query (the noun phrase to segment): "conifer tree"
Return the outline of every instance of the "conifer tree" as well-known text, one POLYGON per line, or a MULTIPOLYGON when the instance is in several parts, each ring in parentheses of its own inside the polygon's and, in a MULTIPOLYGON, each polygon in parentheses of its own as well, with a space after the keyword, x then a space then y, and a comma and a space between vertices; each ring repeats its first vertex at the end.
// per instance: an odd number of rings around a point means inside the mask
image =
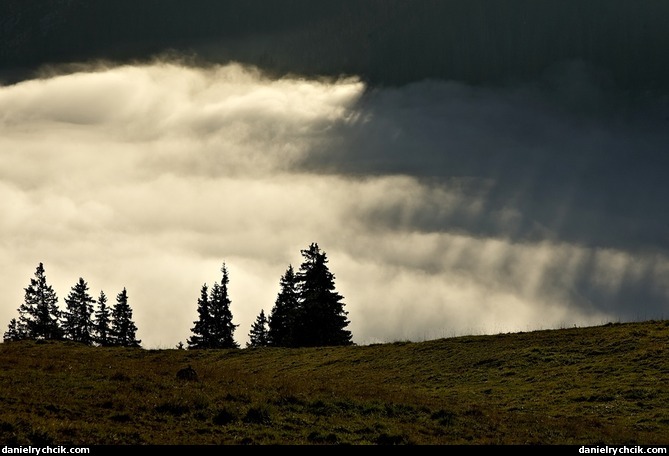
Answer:
POLYGON ((94 299, 88 294, 88 285, 83 278, 79 278, 79 281, 72 287, 70 292, 65 299, 66 309, 62 316, 63 320, 62 326, 67 339, 89 345, 93 345, 93 322, 92 320, 94 299))
POLYGON ((43 263, 40 262, 35 271, 35 277, 30 280, 29 286, 24 289, 25 293, 24 301, 18 309, 19 315, 15 334, 24 334, 26 338, 35 339, 61 339, 63 336, 63 331, 60 325, 61 312, 58 307, 58 299, 57 295, 51 286, 47 282, 43 263))
POLYGON ((27 334, 25 332, 25 328, 20 325, 16 318, 11 319, 7 330, 3 336, 3 341, 5 342, 22 340, 27 338, 27 334))
POLYGON ((294 331, 299 307, 299 295, 297 287, 297 279, 292 265, 290 264, 285 273, 280 280, 280 289, 268 320, 268 332, 269 344, 273 346, 288 347, 296 346, 294 331))
POLYGON ((111 335, 111 339, 112 345, 128 347, 140 347, 141 341, 136 339, 136 334, 137 328, 132 318, 132 310, 128 302, 128 297, 126 287, 117 295, 116 302, 112 310, 111 335))
POLYGON ((349 313, 344 310, 343 297, 335 291, 334 276, 329 270, 327 256, 316 243, 312 243, 309 248, 301 251, 304 260, 300 267, 298 275, 299 305, 298 320, 295 326, 297 346, 318 346, 351 345, 351 332, 345 329, 349 323, 346 316, 349 313))
POLYGON ((208 348, 212 347, 211 329, 212 325, 212 320, 210 310, 208 291, 208 287, 206 283, 201 288, 200 298, 198 300, 197 314, 198 312, 198 320, 194 322, 194 326, 191 330, 193 334, 187 341, 188 349, 208 348))
POLYGON ((259 314, 252 326, 249 335, 249 342, 247 342, 247 348, 254 348, 268 346, 269 344, 267 323, 268 323, 263 309, 259 314))
POLYGON ((230 308, 231 302, 228 295, 229 273, 224 262, 221 269, 222 275, 221 284, 214 283, 211 290, 209 303, 210 309, 211 323, 210 332, 212 348, 239 348, 238 344, 234 339, 234 332, 238 325, 232 324, 233 317, 230 308))
POLYGON ((107 303, 107 295, 101 290, 97 300, 98 306, 94 316, 94 341, 101 346, 107 346, 111 345, 111 311, 107 303))

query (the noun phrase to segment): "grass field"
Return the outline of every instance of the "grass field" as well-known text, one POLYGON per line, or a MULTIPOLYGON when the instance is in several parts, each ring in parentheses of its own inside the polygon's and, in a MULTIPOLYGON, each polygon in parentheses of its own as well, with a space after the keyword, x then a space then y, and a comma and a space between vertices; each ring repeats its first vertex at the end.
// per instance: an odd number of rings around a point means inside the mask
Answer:
POLYGON ((133 349, 88 347, 66 342, 25 341, 0 344, 0 442, 11 445, 241 444, 308 445, 318 444, 509 445, 541 444, 552 445, 669 445, 669 321, 650 321, 508 334, 457 337, 421 342, 401 342, 362 346, 286 349, 278 348, 224 350, 133 349), (189 365, 197 371, 197 380, 179 380, 176 373, 189 365))

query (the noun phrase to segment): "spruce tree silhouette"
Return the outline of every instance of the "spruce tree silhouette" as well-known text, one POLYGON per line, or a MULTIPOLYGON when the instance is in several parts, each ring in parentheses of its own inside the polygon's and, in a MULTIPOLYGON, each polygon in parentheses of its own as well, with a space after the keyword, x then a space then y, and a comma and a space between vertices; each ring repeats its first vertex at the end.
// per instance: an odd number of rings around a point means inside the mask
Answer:
POLYGON ((79 278, 79 281, 72 287, 70 292, 65 299, 66 309, 62 316, 63 320, 62 326, 64 331, 65 337, 70 340, 83 343, 88 345, 92 345, 94 341, 94 331, 92 318, 93 312, 93 305, 95 301, 88 292, 88 285, 83 278, 79 278))
POLYGON ((228 295, 229 273, 226 265, 224 262, 221 268, 222 276, 220 284, 214 282, 210 295, 209 303, 211 320, 210 332, 211 340, 211 348, 239 348, 238 344, 234 339, 234 332, 238 325, 232 324, 233 317, 230 309, 231 301, 228 295))
POLYGON ((12 318, 9 323, 7 331, 3 334, 3 341, 6 342, 22 340, 27 338, 27 335, 25 331, 25 328, 21 326, 16 318, 12 318))
POLYGON ((61 312, 58 307, 58 297, 52 287, 47 282, 44 265, 40 262, 35 271, 35 277, 30 280, 29 286, 24 289, 25 293, 24 301, 18 309, 19 317, 15 324, 10 323, 11 336, 32 339, 62 339, 64 333, 60 324, 61 312))
POLYGON ((198 317, 191 329, 192 335, 187 341, 189 349, 208 348, 239 348, 238 344, 234 339, 234 332, 238 325, 232 323, 233 318, 230 308, 231 302, 228 295, 229 273, 226 265, 224 262, 221 268, 222 276, 220 284, 215 281, 210 290, 205 283, 201 289, 197 307, 198 317))
POLYGON ((308 249, 301 250, 304 260, 301 265, 298 275, 299 307, 295 328, 296 346, 319 346, 352 345, 351 332, 345 329, 349 323, 346 317, 348 313, 344 310, 343 297, 335 290, 334 275, 329 271, 327 255, 321 251, 317 243, 312 243, 308 249))
POLYGON ((212 346, 211 330, 212 322, 209 305, 208 287, 206 283, 201 288, 200 297, 198 300, 197 314, 198 312, 198 320, 194 322, 194 326, 191 330, 193 334, 187 341, 188 348, 192 349, 205 348, 211 348, 212 346))
POLYGON ((250 331, 249 336, 249 342, 247 342, 247 348, 254 348, 268 346, 269 344, 267 321, 264 311, 261 309, 260 313, 253 324, 250 331))
POLYGON ((297 278, 292 265, 289 265, 285 273, 280 280, 280 289, 268 320, 268 331, 269 345, 273 346, 288 347, 296 346, 295 335, 295 327, 299 305, 299 293, 297 287, 297 278))
POLYGON ((136 339, 136 334, 137 328, 132 318, 132 310, 128 302, 128 297, 126 288, 122 288, 124 289, 117 295, 116 302, 112 310, 111 335, 111 342, 113 346, 134 347, 140 347, 141 341, 136 339))
POLYGON ((108 299, 105 293, 101 289, 97 302, 97 309, 94 315, 94 339, 95 343, 101 346, 107 346, 111 345, 111 310, 107 304, 108 299))

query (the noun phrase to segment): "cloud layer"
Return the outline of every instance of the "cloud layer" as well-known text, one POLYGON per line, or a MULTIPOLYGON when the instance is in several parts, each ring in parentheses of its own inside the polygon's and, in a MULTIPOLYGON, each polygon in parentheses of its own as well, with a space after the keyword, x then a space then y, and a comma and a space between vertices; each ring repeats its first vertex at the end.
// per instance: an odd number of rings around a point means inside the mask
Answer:
POLYGON ((355 343, 419 340, 463 334, 516 331, 666 316, 669 278, 667 240, 657 227, 669 217, 657 211, 664 187, 657 187, 659 148, 668 136, 647 122, 596 117, 557 105, 533 90, 483 90, 435 80, 400 88, 369 91, 357 80, 326 81, 295 79, 271 80, 252 68, 233 65, 193 68, 171 63, 91 68, 0 88, 0 271, 0 321, 10 322, 23 298, 23 292, 40 261, 62 302, 80 276, 87 281, 94 297, 103 289, 111 301, 125 286, 144 347, 169 349, 190 336, 201 284, 219 281, 221 263, 228 265, 236 340, 243 345, 260 309, 270 312, 279 289, 279 279, 289 264, 299 268, 301 250, 316 241, 327 254, 340 293, 344 296, 355 343), (616 173, 629 157, 628 147, 645 160, 627 169, 627 180, 616 173), (621 194, 644 203, 620 206, 621 194))

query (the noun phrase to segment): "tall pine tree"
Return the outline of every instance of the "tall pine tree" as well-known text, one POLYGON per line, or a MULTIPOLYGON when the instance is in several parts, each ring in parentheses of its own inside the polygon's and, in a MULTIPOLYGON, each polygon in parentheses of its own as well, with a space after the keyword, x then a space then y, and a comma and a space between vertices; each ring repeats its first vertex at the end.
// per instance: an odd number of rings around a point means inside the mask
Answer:
POLYGON ((299 308, 299 295, 297 287, 297 279, 292 265, 289 265, 285 273, 280 280, 280 290, 277 296, 274 306, 271 311, 268 321, 269 330, 268 331, 269 344, 273 346, 288 347, 292 347, 296 345, 294 330, 297 319, 297 315, 299 308))
POLYGON ((200 297, 198 300, 197 314, 198 312, 198 320, 194 322, 194 326, 191 330, 193 334, 187 341, 188 347, 190 349, 212 348, 211 328, 212 322, 209 303, 208 288, 206 282, 201 288, 200 297))
POLYGON ((231 302, 228 295, 229 273, 224 262, 221 269, 222 275, 221 283, 215 282, 209 290, 205 283, 201 289, 198 301, 198 318, 191 329, 192 334, 188 341, 188 348, 239 348, 238 344, 234 339, 234 332, 238 325, 232 323, 233 318, 230 308, 231 302))
POLYGON ((269 345, 268 331, 267 324, 268 324, 267 319, 263 310, 262 309, 252 326, 249 335, 249 342, 247 342, 247 348, 255 348, 267 346, 269 345))
POLYGON ((58 307, 58 298, 51 285, 48 285, 43 264, 40 262, 35 271, 35 277, 30 280, 29 286, 24 289, 25 293, 24 301, 20 306, 18 310, 19 314, 19 318, 15 327, 16 331, 15 334, 22 334, 31 339, 62 339, 63 335, 63 330, 60 324, 61 312, 58 307))
POLYGON ((106 294, 101 290, 97 301, 98 305, 94 315, 94 342, 101 346, 107 346, 111 345, 111 311, 107 303, 108 300, 106 294))
POLYGON ((351 332, 345 329, 349 323, 346 317, 348 313, 344 310, 343 297, 335 291, 334 276, 329 270, 327 256, 316 243, 312 243, 309 248, 301 251, 303 259, 298 275, 299 305, 298 320, 295 326, 296 332, 296 341, 298 346, 321 346, 352 345, 351 332))
POLYGON ((67 339, 89 345, 93 344, 94 331, 92 318, 93 312, 93 305, 96 301, 88 294, 88 285, 83 278, 79 278, 79 281, 72 287, 70 292, 65 299, 66 309, 63 313, 63 321, 62 326, 67 339))
POLYGON ((126 287, 117 295, 116 302, 112 310, 111 335, 111 339, 112 345, 128 347, 140 347, 141 341, 136 339, 136 334, 137 328, 132 318, 132 310, 128 302, 128 297, 126 287))
POLYGON ((209 305, 210 305, 211 324, 210 333, 212 341, 212 348, 239 348, 238 344, 234 339, 234 332, 238 325, 232 323, 233 318, 230 307, 231 303, 228 294, 229 274, 225 263, 224 262, 221 269, 222 275, 221 284, 214 283, 211 292, 209 305))

